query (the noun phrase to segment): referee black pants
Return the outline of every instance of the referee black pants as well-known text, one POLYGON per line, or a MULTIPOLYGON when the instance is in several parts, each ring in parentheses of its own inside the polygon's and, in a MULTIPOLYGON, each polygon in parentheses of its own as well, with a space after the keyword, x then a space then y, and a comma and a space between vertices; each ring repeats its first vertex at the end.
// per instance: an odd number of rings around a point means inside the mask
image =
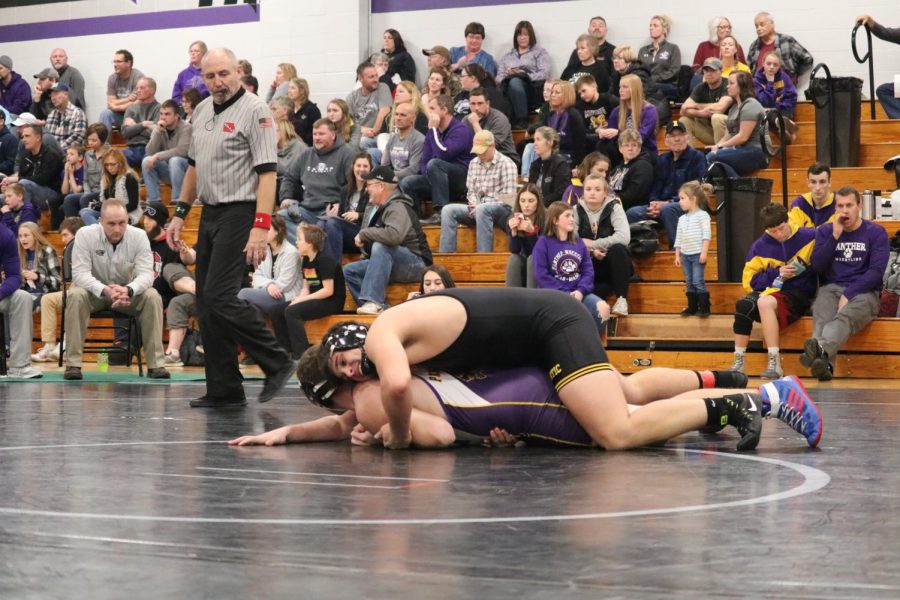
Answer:
POLYGON ((200 221, 196 255, 196 291, 198 317, 204 344, 207 396, 214 398, 243 398, 242 377, 238 364, 238 343, 250 355, 268 376, 282 368, 290 359, 286 351, 280 346, 255 307, 237 296, 246 270, 246 258, 243 250, 246 245, 255 214, 255 202, 243 202, 214 206, 204 206, 200 221))

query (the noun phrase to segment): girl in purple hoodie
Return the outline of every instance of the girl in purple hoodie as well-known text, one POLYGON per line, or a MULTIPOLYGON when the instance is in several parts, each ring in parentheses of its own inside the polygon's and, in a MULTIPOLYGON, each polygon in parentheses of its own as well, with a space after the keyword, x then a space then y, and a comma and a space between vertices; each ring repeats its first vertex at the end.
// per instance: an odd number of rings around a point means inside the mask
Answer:
POLYGON ((603 324, 608 317, 610 309, 607 303, 593 293, 594 273, 589 252, 584 243, 577 235, 573 207, 561 201, 555 201, 548 207, 544 235, 539 238, 532 252, 534 275, 538 288, 556 289, 575 297, 586 306, 595 320, 599 332, 603 332, 603 324))

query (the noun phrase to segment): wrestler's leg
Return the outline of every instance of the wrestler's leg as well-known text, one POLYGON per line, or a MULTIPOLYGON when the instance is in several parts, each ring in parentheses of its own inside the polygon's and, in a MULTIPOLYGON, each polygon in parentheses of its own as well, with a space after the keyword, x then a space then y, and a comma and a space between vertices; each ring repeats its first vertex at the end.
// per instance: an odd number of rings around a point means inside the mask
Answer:
MULTIPOLYGON (((659 367, 653 367, 633 374, 627 377, 620 375, 620 383, 628 403, 641 405, 653 401, 674 397, 684 392, 692 390, 701 391, 703 395, 693 397, 713 397, 709 395, 711 389, 724 375, 730 380, 724 385, 731 385, 731 373, 712 371, 699 371, 659 367)), ((741 377, 741 383, 746 386, 746 378, 741 377)), ((728 393, 738 393, 737 389, 728 393)))

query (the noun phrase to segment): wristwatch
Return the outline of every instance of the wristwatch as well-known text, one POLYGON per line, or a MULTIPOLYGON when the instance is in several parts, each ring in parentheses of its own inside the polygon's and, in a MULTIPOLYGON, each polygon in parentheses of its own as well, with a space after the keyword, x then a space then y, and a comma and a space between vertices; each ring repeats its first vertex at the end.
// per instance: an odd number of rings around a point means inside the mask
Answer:
POLYGON ((128 297, 131 298, 134 296, 134 291, 132 287, 130 286, 126 286, 126 288, 128 292, 128 297))

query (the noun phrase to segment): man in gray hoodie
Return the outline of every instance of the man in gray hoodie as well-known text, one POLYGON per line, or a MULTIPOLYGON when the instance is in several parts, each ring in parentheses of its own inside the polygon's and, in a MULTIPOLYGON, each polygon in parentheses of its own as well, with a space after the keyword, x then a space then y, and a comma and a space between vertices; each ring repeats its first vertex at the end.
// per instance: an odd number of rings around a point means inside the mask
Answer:
POLYGON ((344 266, 344 275, 347 286, 358 307, 357 314, 379 314, 386 306, 386 288, 389 282, 400 282, 409 283, 419 281, 427 268, 433 263, 431 252, 413 206, 413 200, 398 190, 398 183, 393 170, 388 166, 380 166, 364 177, 370 203, 376 207, 369 221, 356 236, 355 242, 367 258, 344 266))
POLYGON ((286 172, 279 193, 280 209, 277 213, 285 218, 287 237, 291 244, 296 243, 296 231, 300 222, 315 224, 324 217, 327 205, 340 202, 341 188, 347 184, 347 178, 350 171, 355 153, 337 134, 334 122, 322 117, 313 124, 313 146, 303 151, 286 172))

